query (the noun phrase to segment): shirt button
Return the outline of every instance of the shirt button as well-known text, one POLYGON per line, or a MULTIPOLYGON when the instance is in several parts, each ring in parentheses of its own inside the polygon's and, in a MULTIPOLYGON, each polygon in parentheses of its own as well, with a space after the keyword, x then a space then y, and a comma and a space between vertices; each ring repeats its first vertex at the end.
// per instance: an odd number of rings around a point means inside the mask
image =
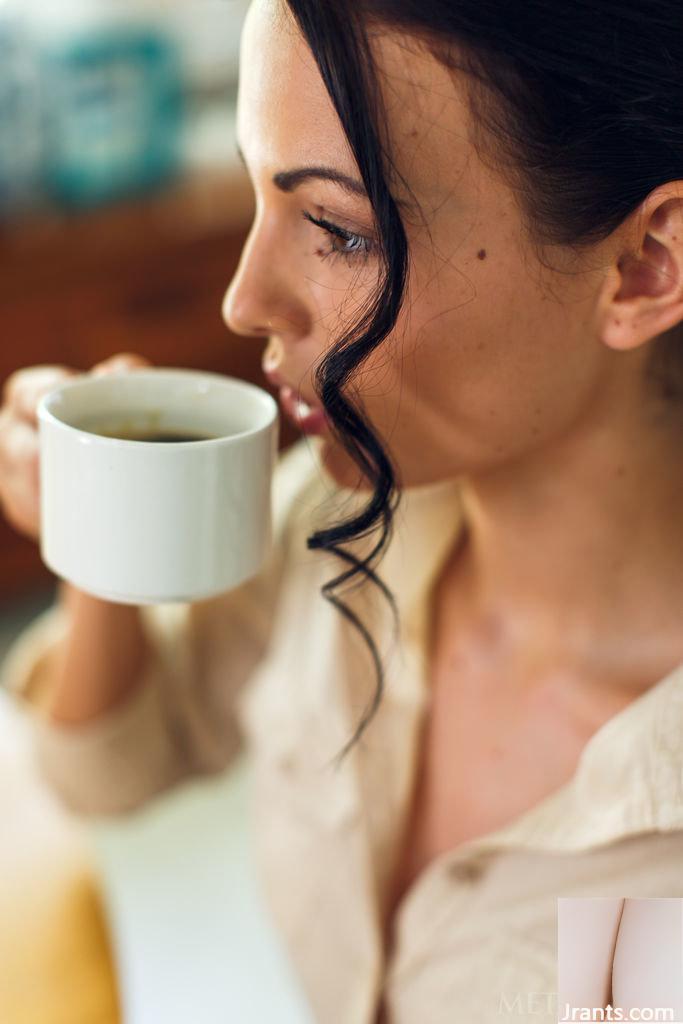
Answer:
POLYGON ((483 863, 476 861, 461 861, 451 865, 450 870, 450 874, 459 881, 466 882, 476 882, 482 875, 484 870, 483 863))

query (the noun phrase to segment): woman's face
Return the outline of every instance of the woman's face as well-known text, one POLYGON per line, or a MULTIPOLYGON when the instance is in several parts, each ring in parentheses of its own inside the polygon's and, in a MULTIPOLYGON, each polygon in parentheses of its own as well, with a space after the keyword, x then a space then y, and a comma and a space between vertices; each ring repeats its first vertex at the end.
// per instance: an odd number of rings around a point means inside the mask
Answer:
MULTIPOLYGON (((465 98, 446 68, 404 36, 374 36, 396 169, 411 188, 425 221, 405 206, 403 215, 410 248, 410 270, 405 304, 396 328, 355 375, 347 395, 359 403, 396 463, 404 486, 499 469, 546 447, 579 427, 609 383, 614 353, 598 340, 596 300, 601 277, 595 270, 569 274, 547 268, 526 243, 521 216, 509 186, 479 158, 470 138, 465 98)), ((233 332, 269 339, 263 361, 315 403, 314 368, 345 326, 350 326, 378 285, 380 269, 371 207, 367 198, 332 181, 309 176, 294 187, 274 184, 273 175, 304 167, 330 167, 360 182, 358 169, 310 51, 277 0, 253 0, 242 38, 237 131, 256 196, 256 215, 238 269, 225 297, 224 316, 233 332), (324 219, 348 234, 336 239, 312 221, 324 219)), ((358 469, 329 431, 323 436, 321 453, 328 471, 344 486, 358 483, 358 469)), ((554 252, 552 265, 559 268, 562 252, 554 252)), ((408 194, 393 190, 394 198, 409 201, 408 194)))

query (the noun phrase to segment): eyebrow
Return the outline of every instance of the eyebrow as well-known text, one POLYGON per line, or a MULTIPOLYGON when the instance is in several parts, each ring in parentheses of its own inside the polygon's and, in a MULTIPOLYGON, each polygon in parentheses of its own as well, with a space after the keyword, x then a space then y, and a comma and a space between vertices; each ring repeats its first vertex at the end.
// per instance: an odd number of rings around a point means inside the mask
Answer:
MULTIPOLYGON (((325 180, 337 184, 345 191, 354 196, 368 199, 367 192, 362 182, 333 168, 324 166, 307 166, 278 172, 273 175, 272 180, 278 189, 289 194, 306 181, 312 179, 325 180)), ((241 147, 237 143, 236 148, 239 159, 246 168, 247 164, 241 147)))

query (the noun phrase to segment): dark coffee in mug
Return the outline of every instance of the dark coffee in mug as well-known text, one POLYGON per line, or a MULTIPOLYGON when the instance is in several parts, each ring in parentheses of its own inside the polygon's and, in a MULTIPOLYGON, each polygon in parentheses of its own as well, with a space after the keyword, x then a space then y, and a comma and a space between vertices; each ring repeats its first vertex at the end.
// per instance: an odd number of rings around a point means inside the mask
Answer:
POLYGON ((103 436, 118 439, 143 441, 148 442, 182 443, 187 442, 214 439, 223 435, 204 432, 195 432, 153 428, 141 428, 121 427, 106 429, 91 429, 91 432, 103 436))

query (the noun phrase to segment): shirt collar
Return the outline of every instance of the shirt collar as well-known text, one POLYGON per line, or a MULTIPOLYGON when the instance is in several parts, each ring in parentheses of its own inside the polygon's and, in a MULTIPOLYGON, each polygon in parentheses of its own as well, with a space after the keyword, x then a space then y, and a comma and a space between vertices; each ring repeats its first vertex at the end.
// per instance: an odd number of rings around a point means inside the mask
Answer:
MULTIPOLYGON (((639 832, 683 829, 683 755, 680 750, 683 733, 683 662, 604 723, 590 738, 582 750, 575 772, 568 782, 504 827, 458 845, 456 859, 479 849, 512 847, 554 851, 576 851, 602 845, 639 832)), ((396 512, 394 533, 376 571, 395 595, 401 621, 401 633, 408 657, 393 696, 400 700, 402 689, 419 705, 426 699, 426 666, 431 584, 464 526, 458 480, 454 478, 404 489, 396 512)), ((342 515, 361 509, 367 503, 368 493, 340 487, 320 462, 317 444, 313 449, 322 479, 342 515)), ((364 602, 359 596, 376 589, 370 584, 349 595, 360 616, 369 616, 385 599, 364 602)), ((369 543, 351 544, 354 553, 371 550, 377 539, 375 534, 369 543)))
MULTIPOLYGON (((641 832, 683 830, 683 756, 681 752, 681 736, 683 732, 683 664, 679 664, 656 683, 605 722, 590 738, 581 753, 575 772, 566 784, 504 828, 480 838, 479 846, 518 846, 557 851, 577 851, 603 845, 641 832)), ((469 849, 476 848, 478 840, 474 840, 469 849)))

